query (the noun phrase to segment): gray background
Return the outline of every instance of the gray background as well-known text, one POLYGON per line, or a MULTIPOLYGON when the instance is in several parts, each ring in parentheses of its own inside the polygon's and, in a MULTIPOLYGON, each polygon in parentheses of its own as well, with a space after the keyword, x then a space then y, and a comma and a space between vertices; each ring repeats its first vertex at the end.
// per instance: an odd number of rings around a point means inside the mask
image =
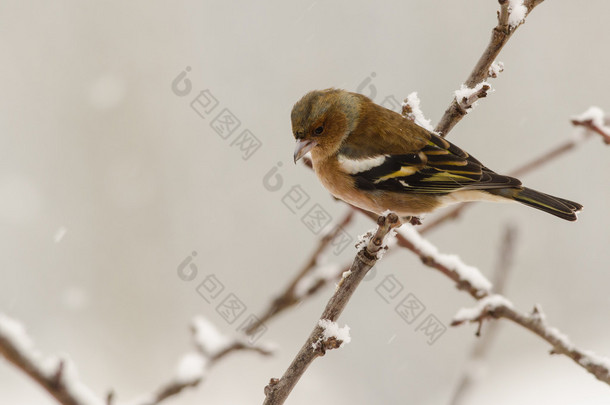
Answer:
MULTIPOLYGON (((260 313, 305 261, 318 239, 280 201, 290 186, 300 185, 311 197, 337 219, 346 207, 332 200, 309 170, 291 163, 293 147, 289 117, 292 104, 308 90, 334 86, 354 91, 373 71, 378 103, 388 94, 400 99, 418 90, 425 114, 436 123, 487 43, 498 6, 494 0, 408 2, 152 1, 3 1, 0 5, 0 89, 0 242, 0 311, 22 321, 43 354, 67 353, 77 364, 82 380, 100 396, 113 387, 120 402, 149 391, 170 377, 180 355, 191 349, 188 324, 193 315, 204 314, 229 335, 241 320, 230 326, 194 290, 206 275, 213 274, 247 306, 248 313, 260 313), (213 115, 202 120, 189 106, 190 100, 206 88, 220 101, 219 108, 228 108, 264 144, 249 160, 210 128, 213 115), (175 268, 195 249, 198 278, 190 283, 178 279, 175 268), (189 65, 193 92, 182 99, 171 92, 171 81, 189 65), (272 193, 262 186, 262 177, 278 162, 282 162, 283 189, 272 193), (67 231, 58 243, 53 238, 62 227, 67 231)), ((578 223, 569 223, 519 205, 479 204, 458 220, 428 235, 443 252, 459 254, 466 262, 491 275, 504 225, 510 223, 519 227, 517 254, 506 294, 523 312, 540 302, 551 323, 569 335, 579 346, 610 356, 609 233, 609 151, 596 137, 571 153, 522 179, 530 186, 583 203, 586 207, 578 223)), ((497 171, 508 171, 573 135, 569 118, 595 104, 610 111, 607 1, 548 0, 537 8, 500 56, 507 70, 491 83, 496 90, 453 130, 449 138, 497 171)), ((474 302, 443 277, 422 266, 414 256, 401 250, 383 260, 374 278, 361 286, 340 321, 352 327, 352 343, 315 362, 292 394, 290 404, 446 403, 462 372, 474 338, 475 326, 451 328, 432 346, 374 292, 385 275, 392 274, 426 305, 426 310, 447 325, 457 310, 474 302)), ((484 378, 472 393, 469 403, 609 404, 609 389, 566 358, 548 356, 549 345, 522 329, 503 321, 501 334, 493 348, 484 378)), ((279 350, 272 359, 239 353, 218 364, 203 385, 176 398, 174 404, 260 404, 269 377, 279 377, 305 339, 332 291, 328 290, 270 323, 263 340, 277 343, 279 350)), ((53 400, 18 371, 2 362, 0 366, 0 402, 51 404, 53 400)), ((355 236, 371 228, 371 222, 361 217, 348 229, 355 236)), ((354 256, 351 247, 331 260, 344 263, 354 256)))

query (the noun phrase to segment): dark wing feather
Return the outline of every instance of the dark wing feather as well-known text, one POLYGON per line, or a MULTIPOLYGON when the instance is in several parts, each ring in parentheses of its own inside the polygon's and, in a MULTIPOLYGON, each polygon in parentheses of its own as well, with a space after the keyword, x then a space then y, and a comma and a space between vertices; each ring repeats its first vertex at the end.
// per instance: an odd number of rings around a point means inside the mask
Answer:
MULTIPOLYGON (((443 194, 459 190, 472 190, 495 189, 509 187, 517 187, 521 185, 520 181, 514 178, 497 174, 484 166, 476 159, 458 147, 438 136, 429 133, 430 137, 424 146, 417 151, 411 153, 395 154, 385 154, 385 159, 382 164, 364 171, 352 174, 358 188, 369 191, 380 190, 409 193, 430 193, 443 194)), ((353 150, 350 149, 349 158, 354 158, 353 150)))

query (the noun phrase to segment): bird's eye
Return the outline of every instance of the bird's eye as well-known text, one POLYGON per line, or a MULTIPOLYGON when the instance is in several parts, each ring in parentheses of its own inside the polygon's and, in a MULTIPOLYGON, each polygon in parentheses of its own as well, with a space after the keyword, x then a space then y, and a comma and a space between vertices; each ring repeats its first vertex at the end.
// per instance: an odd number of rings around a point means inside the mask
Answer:
POLYGON ((317 136, 318 135, 322 134, 324 130, 323 126, 320 126, 318 127, 314 130, 314 132, 317 136))

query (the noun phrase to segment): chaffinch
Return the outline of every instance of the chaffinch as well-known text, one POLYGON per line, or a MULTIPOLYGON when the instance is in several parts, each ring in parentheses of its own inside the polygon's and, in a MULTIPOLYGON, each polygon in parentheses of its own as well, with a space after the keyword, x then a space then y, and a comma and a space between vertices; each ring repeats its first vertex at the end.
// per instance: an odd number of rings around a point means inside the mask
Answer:
POLYGON ((495 173, 460 148, 399 114, 374 103, 366 96, 337 89, 327 89, 308 93, 294 105, 291 115, 293 134, 297 142, 294 154, 295 163, 310 150, 315 172, 325 188, 336 197, 352 205, 380 215, 388 209, 406 220, 452 203, 466 201, 516 201, 570 221, 577 220, 576 213, 583 208, 580 204, 523 187, 518 179, 495 173))

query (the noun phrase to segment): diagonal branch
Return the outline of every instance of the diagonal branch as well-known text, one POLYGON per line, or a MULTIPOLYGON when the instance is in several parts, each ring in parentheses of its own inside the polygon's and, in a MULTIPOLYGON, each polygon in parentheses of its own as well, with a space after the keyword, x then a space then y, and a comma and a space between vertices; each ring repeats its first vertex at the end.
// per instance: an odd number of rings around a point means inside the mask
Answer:
POLYGON ((451 325, 455 326, 467 322, 475 322, 480 324, 486 319, 497 318, 505 318, 531 331, 549 343, 552 347, 551 354, 561 354, 570 358, 577 364, 585 369, 599 380, 610 385, 610 359, 597 356, 591 352, 579 349, 563 334, 554 327, 547 325, 545 318, 539 306, 535 306, 533 312, 527 315, 516 310, 510 301, 500 295, 492 295, 480 300, 476 308, 460 310, 456 315, 451 325))
POLYGON ((446 264, 442 254, 412 228, 407 225, 403 225, 398 234, 399 238, 398 243, 402 245, 400 237, 407 240, 408 244, 417 248, 412 250, 419 255, 423 263, 442 272, 453 280, 456 284, 457 288, 469 292, 472 297, 479 301, 475 309, 461 310, 454 318, 453 326, 458 325, 466 321, 482 323, 483 319, 491 317, 508 319, 538 335, 552 345, 553 353, 566 355, 601 381, 605 382, 610 385, 610 360, 598 357, 590 352, 578 349, 562 334, 556 329, 549 326, 537 319, 543 317, 537 308, 531 316, 524 315, 514 309, 511 303, 501 295, 491 294, 490 289, 475 286, 483 284, 480 280, 482 276, 478 269, 471 268, 464 272, 464 265, 458 265, 452 268, 446 264), (408 232, 404 232, 405 226, 408 232))
MULTIPOLYGON (((4 337, 0 335, 0 353, 8 362, 12 363, 15 367, 20 369, 43 388, 61 404, 66 405, 82 405, 66 387, 60 384, 60 378, 51 378, 44 373, 42 369, 21 352, 9 341, 4 337)), ((58 366, 58 371, 64 366, 58 366)))
POLYGON ((391 230, 400 225, 398 218, 395 214, 389 214, 385 217, 379 217, 378 226, 374 234, 370 232, 364 237, 369 240, 358 252, 349 271, 345 273, 322 314, 320 320, 314 328, 309 337, 284 374, 280 379, 272 379, 265 389, 265 405, 278 405, 283 404, 310 364, 317 358, 325 354, 326 349, 338 348, 342 342, 338 341, 336 337, 334 339, 326 337, 327 324, 335 322, 345 308, 349 300, 364 277, 375 264, 385 250, 385 240, 391 230))
POLYGON ((33 343, 20 323, 0 313, 0 355, 35 381, 61 404, 66 405, 103 404, 102 400, 94 395, 79 381, 75 378, 74 367, 68 359, 59 359, 52 364, 48 361, 44 362, 40 355, 34 348, 33 343), (67 377, 65 370, 68 366, 72 370, 67 377))
MULTIPOLYGON (((26 374, 42 387, 62 405, 98 405, 114 403, 114 392, 110 392, 104 401, 77 379, 74 365, 67 359, 59 359, 52 361, 43 358, 35 349, 31 340, 20 323, 0 313, 0 355, 26 374)), ((173 377, 151 394, 143 396, 129 403, 139 405, 156 405, 188 388, 197 386, 204 380, 207 370, 230 353, 238 351, 252 351, 264 355, 271 355, 270 349, 260 346, 251 345, 240 339, 229 338, 223 335, 208 321, 202 317, 195 317, 192 324, 194 343, 198 351, 183 356, 173 377)))
POLYGON ((216 328, 214 324, 202 316, 196 316, 191 323, 191 329, 193 344, 198 351, 185 354, 180 361, 173 377, 167 382, 159 387, 151 394, 142 396, 139 400, 129 402, 136 405, 156 405, 188 388, 197 387, 203 382, 209 370, 218 362, 226 356, 237 351, 250 351, 266 356, 272 353, 270 349, 260 346, 248 344, 240 337, 235 338, 224 335, 216 328))
POLYGON ((156 405, 175 395, 179 394, 186 389, 199 386, 204 380, 204 373, 219 361, 229 354, 238 351, 249 351, 258 353, 267 357, 273 353, 270 350, 263 347, 249 345, 244 342, 236 340, 217 352, 210 355, 203 355, 199 353, 189 353, 182 358, 179 368, 195 367, 195 370, 191 370, 196 374, 187 375, 186 378, 174 377, 157 389, 149 396, 145 396, 142 400, 130 402, 131 404, 142 405, 156 405), (200 369, 200 373, 197 373, 198 369, 200 369))

